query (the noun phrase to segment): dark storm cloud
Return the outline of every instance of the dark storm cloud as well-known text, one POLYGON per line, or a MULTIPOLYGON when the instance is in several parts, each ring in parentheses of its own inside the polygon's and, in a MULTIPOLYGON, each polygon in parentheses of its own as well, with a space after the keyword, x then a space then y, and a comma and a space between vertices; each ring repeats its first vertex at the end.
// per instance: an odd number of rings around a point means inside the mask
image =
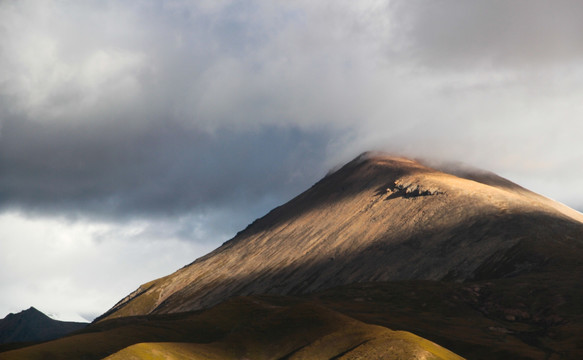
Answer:
POLYGON ((325 132, 306 132, 292 128, 265 127, 235 132, 225 129, 211 133, 171 122, 154 121, 139 125, 126 126, 122 123, 111 126, 93 123, 64 124, 60 125, 39 123, 19 120, 4 122, 0 147, 0 203, 4 208, 12 206, 27 211, 77 213, 91 214, 112 219, 127 216, 160 215, 174 215, 224 206, 232 206, 272 196, 280 198, 290 196, 318 177, 323 170, 314 170, 321 168, 329 135, 325 132))

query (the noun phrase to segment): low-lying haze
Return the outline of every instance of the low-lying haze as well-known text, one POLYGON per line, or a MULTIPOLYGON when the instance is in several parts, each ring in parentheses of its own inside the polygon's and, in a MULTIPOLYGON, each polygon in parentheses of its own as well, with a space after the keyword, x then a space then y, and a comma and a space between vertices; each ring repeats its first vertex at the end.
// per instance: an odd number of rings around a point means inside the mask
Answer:
POLYGON ((33 306, 66 319, 93 318, 142 283, 174 271, 225 241, 256 218, 310 186, 331 168, 367 150, 379 149, 410 156, 462 162, 491 171, 582 211, 583 146, 579 138, 583 131, 583 82, 582 3, 575 1, 402 1, 224 1, 171 1, 25 1, 0 3, 0 288, 0 316, 33 306))

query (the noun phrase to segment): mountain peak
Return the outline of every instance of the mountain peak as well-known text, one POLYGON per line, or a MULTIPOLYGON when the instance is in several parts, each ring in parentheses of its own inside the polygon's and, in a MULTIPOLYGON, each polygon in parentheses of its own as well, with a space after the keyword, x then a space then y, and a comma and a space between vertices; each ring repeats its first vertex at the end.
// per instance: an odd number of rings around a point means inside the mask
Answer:
POLYGON ((546 247, 570 247, 568 239, 577 237, 583 230, 583 222, 568 208, 527 190, 494 174, 476 171, 455 172, 425 165, 420 161, 368 151, 327 175, 303 193, 254 222, 216 250, 171 275, 145 284, 121 301, 101 318, 154 313, 170 313, 206 308, 233 296, 268 293, 288 295, 303 294, 357 282, 415 280, 443 280, 460 281, 515 276, 526 271, 547 271, 552 264, 560 263, 569 251, 558 251, 552 256, 540 252, 546 247))
POLYGON ((40 315, 47 316, 39 310, 32 306, 20 313, 25 314, 40 315))
POLYGON ((29 318, 33 317, 46 316, 45 314, 41 312, 37 309, 31 306, 27 309, 21 311, 17 313, 9 313, 6 317, 6 319, 11 318, 29 318))
POLYGON ((54 320, 37 309, 33 306, 16 314, 12 313, 8 314, 4 319, 0 319, 0 344, 14 342, 42 341, 53 339, 82 328, 86 326, 86 323, 64 322, 54 320))

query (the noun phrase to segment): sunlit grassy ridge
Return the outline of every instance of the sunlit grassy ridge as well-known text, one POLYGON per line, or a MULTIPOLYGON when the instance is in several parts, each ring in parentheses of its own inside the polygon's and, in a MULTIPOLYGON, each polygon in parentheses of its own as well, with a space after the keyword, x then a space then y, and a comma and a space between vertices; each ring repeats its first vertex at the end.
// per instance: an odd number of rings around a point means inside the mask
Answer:
POLYGON ((463 359, 442 347, 408 332, 391 330, 381 326, 367 324, 313 303, 291 298, 283 298, 267 301, 255 297, 233 299, 207 311, 180 315, 120 319, 96 324, 86 332, 51 342, 0 354, 0 359, 156 359, 334 359, 379 358, 402 359, 463 359))
POLYGON ((109 360, 119 359, 130 360, 166 359, 171 360, 194 360, 198 359, 211 360, 216 360, 232 358, 232 356, 222 351, 218 347, 201 344, 185 343, 167 343, 142 343, 133 345, 105 358, 109 360))
POLYGON ((459 356, 429 341, 408 332, 390 330, 380 326, 368 325, 332 311, 308 303, 294 306, 277 309, 271 314, 230 334, 221 341, 209 344, 161 343, 140 343, 124 349, 106 359, 112 360, 131 359, 153 359, 163 357, 167 359, 279 359, 359 359, 371 358, 402 359, 462 359, 459 356))

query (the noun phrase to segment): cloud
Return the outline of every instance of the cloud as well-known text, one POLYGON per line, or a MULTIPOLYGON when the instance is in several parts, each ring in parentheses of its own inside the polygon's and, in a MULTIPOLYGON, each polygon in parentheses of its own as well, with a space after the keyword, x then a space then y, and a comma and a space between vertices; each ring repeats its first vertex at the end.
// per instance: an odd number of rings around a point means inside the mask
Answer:
POLYGON ((343 21, 351 21, 349 9, 338 10, 330 6, 313 10, 281 5, 272 6, 250 1, 224 4, 215 8, 177 3, 172 7, 160 2, 142 3, 91 2, 82 4, 60 1, 47 2, 37 8, 35 3, 25 1, 18 4, 4 4, 0 15, 5 25, 2 37, 4 48, 2 59, 3 99, 11 99, 4 104, 35 121, 55 122, 106 121, 141 122, 160 117, 193 124, 208 130, 223 126, 244 126, 294 123, 309 127, 323 124, 352 121, 357 112, 346 113, 333 106, 339 101, 349 101, 353 95, 343 74, 348 72, 353 81, 359 79, 361 70, 358 64, 351 65, 367 54, 362 52, 368 44, 365 30, 352 31, 362 23, 361 19, 348 29, 343 29, 343 21), (330 10, 334 15, 324 24, 317 24, 323 12, 330 10), (340 44, 347 42, 355 46, 352 50, 340 44))
POLYGON ((578 103, 583 72, 577 62, 583 52, 578 40, 580 5, 563 0, 550 6, 544 1, 444 2, 402 1, 265 3, 254 1, 232 2, 88 2, 48 1, 41 6, 27 1, 0 6, 2 45, 0 163, 5 175, 0 181, 0 206, 36 211, 76 212, 104 216, 178 215, 268 197, 285 200, 332 166, 371 148, 383 148, 415 156, 434 156, 481 165, 520 181, 536 171, 569 176, 569 166, 577 160, 575 134, 583 130, 578 120, 583 111, 578 103), (533 160, 554 165, 534 170, 526 165, 533 160), (299 171, 304 175, 294 175, 298 181, 294 187, 287 178, 299 171))
POLYGON ((165 274, 176 270, 193 259, 211 250, 214 245, 188 243, 172 237, 147 239, 143 231, 144 224, 137 223, 121 226, 109 223, 89 222, 80 223, 46 217, 42 218, 26 218, 17 213, 3 213, 0 217, 0 286, 3 295, 0 301, 0 308, 4 312, 17 312, 30 306, 38 306, 41 310, 67 320, 87 321, 91 320, 116 302, 121 295, 133 291, 137 285, 152 280, 152 274, 165 274), (133 236, 142 236, 142 241, 131 241, 133 236), (96 243, 95 238, 101 239, 96 243))
MULTIPOLYGON (((562 1, 550 5, 542 1, 444 2, 400 1, 263 3, 255 1, 229 2, 89 2, 49 1, 38 7, 34 2, 4 3, 0 8, 2 51, 0 56, 1 102, 0 164, 4 175, 0 181, 0 206, 24 211, 77 213, 97 216, 121 217, 192 214, 205 209, 232 208, 267 197, 282 201, 309 184, 330 167, 370 148, 385 148, 414 156, 433 156, 463 161, 500 172, 518 181, 546 173, 567 180, 582 175, 571 168, 576 161, 582 109, 579 103, 583 73, 578 61, 583 52, 578 40, 581 7, 576 2, 562 1), (531 162, 550 165, 532 167, 531 162)), ((555 189, 553 196, 565 200, 567 194, 555 189)))
POLYGON ((141 125, 86 123, 54 125, 21 120, 5 122, 0 147, 0 167, 4 169, 0 182, 0 204, 6 208, 12 207, 37 213, 60 212, 71 215, 88 215, 112 219, 136 216, 171 216, 223 206, 232 206, 279 194, 292 195, 306 185, 306 179, 315 180, 324 170, 316 170, 323 161, 328 133, 309 133, 296 129, 263 128, 255 130, 233 132, 227 129, 209 133, 170 122, 147 122, 141 125))
POLYGON ((580 19, 583 14, 583 6, 580 2, 569 0, 549 2, 542 0, 529 1, 525 0, 507 1, 500 0, 467 2, 452 0, 444 0, 432 2, 413 0, 415 1, 397 1, 402 26, 408 30, 401 33, 406 37, 411 50, 425 65, 452 67, 457 71, 464 67, 474 67, 478 66, 522 68, 533 66, 539 69, 543 66, 576 62, 583 57, 583 46, 579 40, 579 35, 583 29, 580 19))
POLYGON ((0 182, 0 206, 38 212, 74 212, 112 217, 186 213, 215 206, 235 206, 233 202, 271 197, 286 200, 327 170, 323 160, 333 143, 349 137, 354 122, 369 102, 363 88, 367 82, 360 65, 366 47, 363 15, 372 16, 370 9, 359 9, 357 18, 351 19, 353 6, 305 8, 280 4, 275 6, 254 2, 209 4, 92 2, 81 4, 64 1, 45 2, 41 8, 27 1, 17 4, 3 4, 0 15, 6 25, 1 35, 5 49, 0 58, 3 67, 0 100, 3 104, 0 143, 0 165, 5 173, 0 182), (328 10, 334 14, 324 25, 316 22, 328 10), (364 51, 353 51, 340 45, 347 40, 364 51), (353 22, 348 30, 343 27, 345 21, 353 22))

